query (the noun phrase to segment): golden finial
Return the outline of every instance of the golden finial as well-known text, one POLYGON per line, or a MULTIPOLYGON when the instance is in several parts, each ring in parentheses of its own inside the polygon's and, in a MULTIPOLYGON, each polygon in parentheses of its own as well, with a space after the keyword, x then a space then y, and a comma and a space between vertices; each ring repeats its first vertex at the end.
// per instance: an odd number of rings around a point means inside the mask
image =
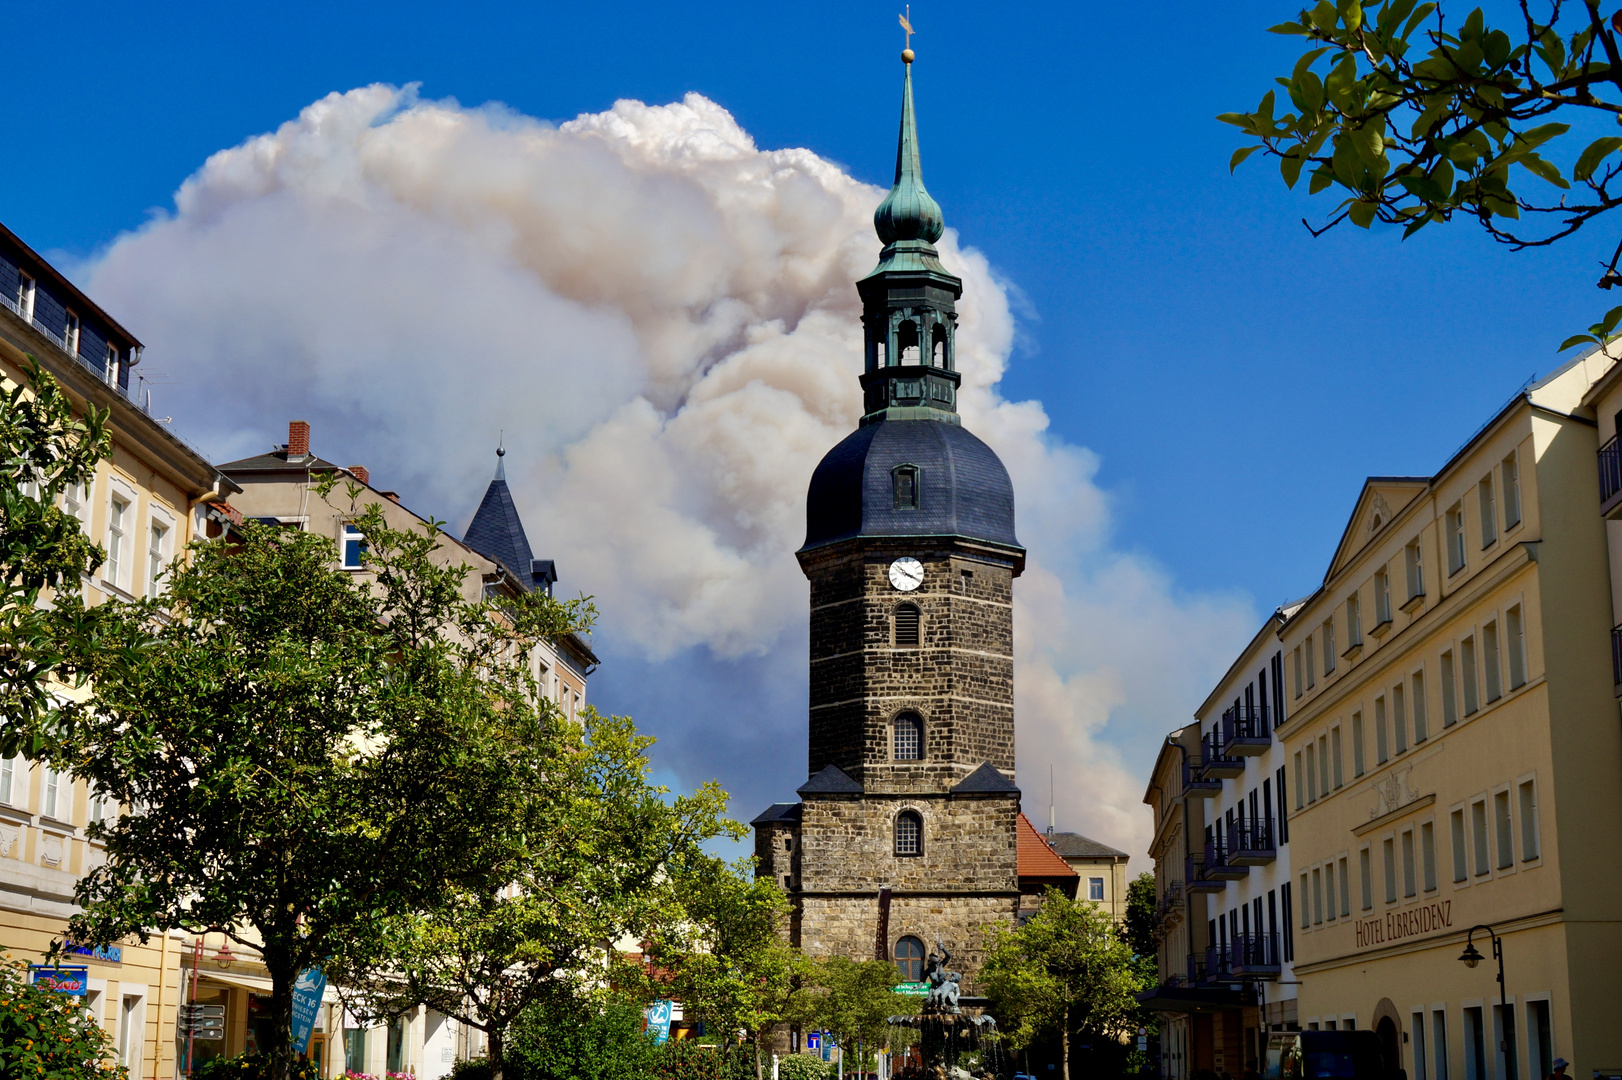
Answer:
POLYGON ((910 65, 916 56, 910 46, 910 37, 915 32, 909 20, 910 16, 910 3, 906 8, 906 13, 899 15, 899 22, 905 33, 905 46, 902 53, 902 58, 905 63, 910 65))

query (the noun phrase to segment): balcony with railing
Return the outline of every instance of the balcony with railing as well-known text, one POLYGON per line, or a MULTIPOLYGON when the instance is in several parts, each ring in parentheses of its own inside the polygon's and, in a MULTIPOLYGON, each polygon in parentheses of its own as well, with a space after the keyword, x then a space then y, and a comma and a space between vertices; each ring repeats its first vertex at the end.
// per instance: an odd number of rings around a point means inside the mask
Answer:
POLYGON ((1231 947, 1222 945, 1214 945, 1206 948, 1203 969, 1203 984, 1208 985, 1237 981, 1231 966, 1231 947))
POLYGON ((1185 898, 1183 881, 1179 880, 1169 882, 1165 891, 1158 903, 1156 913, 1156 924, 1158 932, 1167 933, 1181 922, 1184 914, 1185 898))
POLYGON ((1185 860, 1185 889, 1191 893, 1210 893, 1221 892, 1226 888, 1227 880, 1209 873, 1210 865, 1201 858, 1190 855, 1185 860))
POLYGON ((1185 793, 1204 798, 1210 798, 1219 795, 1222 789, 1222 782, 1220 778, 1205 776, 1199 762, 1184 762, 1183 767, 1183 781, 1185 793))
POLYGON ((1219 727, 1221 752, 1225 755, 1243 757, 1256 756, 1266 752, 1271 742, 1270 731, 1265 714, 1253 705, 1237 703, 1222 714, 1219 727))
POLYGON ((1277 933, 1249 933, 1239 935, 1227 944, 1227 969, 1234 977, 1266 979, 1277 977, 1281 972, 1279 938, 1277 933))
POLYGON ((1614 436, 1598 450, 1599 483, 1601 499, 1601 515, 1609 519, 1622 518, 1622 448, 1618 436, 1614 436))
POLYGON ((1205 778, 1221 780, 1236 778, 1243 774, 1245 767, 1245 758, 1225 752, 1216 733, 1211 733, 1202 737, 1200 771, 1205 778))
POLYGON ((1248 867, 1235 863, 1232 858, 1231 838, 1219 826, 1212 839, 1208 839, 1204 845, 1204 873, 1207 878, 1224 881, 1241 880, 1248 876, 1248 867))
POLYGON ((1232 849, 1229 861, 1234 865, 1246 867, 1264 865, 1275 860, 1277 853, 1274 824, 1270 818, 1260 817, 1256 818, 1240 818, 1231 832, 1232 849))

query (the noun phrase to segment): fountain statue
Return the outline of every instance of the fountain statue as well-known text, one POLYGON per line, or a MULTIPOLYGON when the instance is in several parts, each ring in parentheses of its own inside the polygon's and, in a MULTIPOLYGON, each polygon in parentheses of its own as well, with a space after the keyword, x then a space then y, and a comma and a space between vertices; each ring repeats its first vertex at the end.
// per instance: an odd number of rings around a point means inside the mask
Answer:
POLYGON ((936 1011, 952 1015, 961 1015, 959 1003, 961 973, 947 970, 944 966, 951 961, 951 954, 945 948, 941 940, 937 939, 937 952, 931 952, 928 957, 924 979, 929 985, 926 1011, 936 1011))
POLYGON ((995 1076, 1002 1072, 1004 1061, 995 1040, 996 1023, 979 1005, 979 999, 971 999, 970 1014, 965 1014, 960 995, 962 973, 947 969, 953 957, 938 937, 935 949, 928 955, 924 975, 928 990, 921 1014, 914 1016, 893 1016, 888 1018, 890 1025, 914 1029, 918 1032, 919 1065, 896 1076, 926 1080, 971 1080, 976 1075, 961 1066, 977 1059, 982 1075, 995 1076))

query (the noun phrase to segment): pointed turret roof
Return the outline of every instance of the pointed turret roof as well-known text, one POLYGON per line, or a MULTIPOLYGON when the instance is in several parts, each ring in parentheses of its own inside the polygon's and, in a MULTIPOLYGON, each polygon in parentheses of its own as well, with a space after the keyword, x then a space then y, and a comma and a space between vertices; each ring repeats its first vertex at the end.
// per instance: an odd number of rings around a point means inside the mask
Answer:
POLYGON ((498 462, 495 474, 467 530, 464 540, 467 545, 482 554, 503 564, 526 589, 532 587, 535 563, 525 531, 510 492, 504 473, 504 449, 497 449, 498 462))
POLYGON ((875 212, 874 221, 877 234, 886 245, 899 241, 923 241, 932 245, 944 233, 944 220, 940 207, 923 185, 911 81, 911 61, 905 61, 902 110, 894 182, 890 192, 875 212))

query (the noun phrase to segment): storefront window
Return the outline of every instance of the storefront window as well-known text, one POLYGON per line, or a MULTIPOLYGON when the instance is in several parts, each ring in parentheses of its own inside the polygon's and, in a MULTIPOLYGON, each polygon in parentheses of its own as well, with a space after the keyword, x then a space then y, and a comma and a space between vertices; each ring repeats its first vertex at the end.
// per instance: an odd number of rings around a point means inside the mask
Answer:
POLYGON ((345 1066, 347 1071, 365 1073, 365 1030, 357 1028, 345 1028, 344 1033, 344 1046, 345 1066))
POLYGON ((390 1023, 388 1030, 387 1057, 387 1070, 392 1073, 404 1072, 403 1052, 404 1048, 405 1022, 404 1018, 397 1018, 390 1023))

